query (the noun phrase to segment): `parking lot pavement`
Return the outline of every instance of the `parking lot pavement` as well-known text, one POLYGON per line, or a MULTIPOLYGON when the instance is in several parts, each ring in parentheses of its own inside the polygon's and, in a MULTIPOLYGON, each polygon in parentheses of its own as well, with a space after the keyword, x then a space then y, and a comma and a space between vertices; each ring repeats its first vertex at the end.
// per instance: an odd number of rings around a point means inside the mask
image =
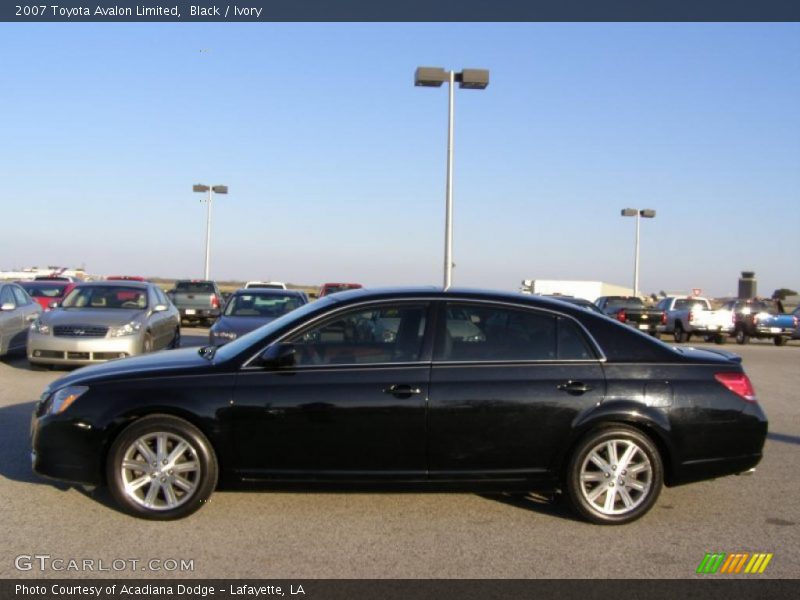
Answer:
MULTIPOLYGON (((775 554, 763 577, 798 577, 800 548, 800 471, 797 458, 800 450, 800 342, 779 349, 762 341, 745 346, 727 345, 723 348, 740 353, 771 423, 764 459, 753 477, 732 477, 664 490, 655 508, 640 521, 621 527, 600 527, 577 521, 560 505, 529 498, 459 494, 366 494, 217 492, 208 505, 188 519, 168 523, 146 522, 117 512, 103 490, 81 490, 37 478, 30 470, 28 436, 30 412, 43 386, 63 373, 31 370, 21 355, 0 360, 0 502, 4 532, 0 540, 0 577, 30 577, 147 576, 152 584, 158 577, 245 577, 276 578, 377 577, 430 578, 585 577, 589 578, 692 577, 706 552, 769 552, 775 554), (99 572, 16 570, 17 556, 37 554, 68 560, 139 560, 136 570, 99 572), (139 571, 150 560, 193 560, 194 571, 139 571)), ((184 329, 183 344, 204 344, 206 330, 184 329)))

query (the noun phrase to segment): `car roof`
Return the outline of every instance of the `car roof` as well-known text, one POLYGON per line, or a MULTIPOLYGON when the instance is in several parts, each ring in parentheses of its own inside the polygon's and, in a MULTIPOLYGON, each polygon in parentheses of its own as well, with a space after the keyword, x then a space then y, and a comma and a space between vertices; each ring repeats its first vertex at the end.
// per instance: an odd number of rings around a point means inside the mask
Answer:
POLYGON ((250 295, 281 295, 279 296, 294 295, 301 296, 305 293, 301 290, 294 290, 274 288, 262 288, 256 287, 254 288, 239 288, 232 294, 237 295, 245 294, 250 295))

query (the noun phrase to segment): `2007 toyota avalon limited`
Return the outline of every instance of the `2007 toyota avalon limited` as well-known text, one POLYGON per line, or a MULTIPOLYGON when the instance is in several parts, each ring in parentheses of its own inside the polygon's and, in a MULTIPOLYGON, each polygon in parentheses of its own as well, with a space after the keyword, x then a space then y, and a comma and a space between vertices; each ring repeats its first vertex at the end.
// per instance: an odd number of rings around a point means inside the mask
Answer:
POLYGON ((34 471, 57 479, 108 486, 117 502, 129 513, 154 520, 188 516, 209 499, 216 486, 314 487, 498 491, 561 490, 579 515, 596 523, 624 524, 644 515, 655 503, 663 484, 673 485, 749 471, 760 461, 768 424, 737 356, 720 350, 675 349, 608 318, 559 301, 515 294, 430 288, 344 292, 304 306, 224 346, 176 350, 83 368, 51 384, 43 393, 31 421, 34 471))

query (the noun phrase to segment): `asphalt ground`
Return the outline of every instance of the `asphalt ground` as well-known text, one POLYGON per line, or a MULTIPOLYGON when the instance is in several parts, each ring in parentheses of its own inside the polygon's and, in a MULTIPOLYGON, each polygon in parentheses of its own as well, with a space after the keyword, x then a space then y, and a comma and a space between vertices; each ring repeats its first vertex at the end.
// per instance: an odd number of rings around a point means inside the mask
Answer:
MULTIPOLYGON (((42 479, 31 473, 29 455, 29 419, 36 399, 46 384, 64 374, 59 371, 33 371, 23 355, 0 359, 0 577, 147 577, 151 584, 161 578, 679 578, 693 577, 706 552, 766 552, 775 554, 762 577, 800 577, 800 341, 781 348, 761 340, 747 346, 725 345, 740 354, 771 422, 762 464, 753 476, 725 478, 664 490, 654 509, 641 520, 623 527, 601 527, 576 520, 563 504, 533 497, 485 496, 472 494, 216 492, 208 505, 189 518, 173 522, 151 522, 132 518, 115 509, 105 489, 79 489, 42 479), (41 562, 69 569, 71 561, 93 560, 94 571, 40 569, 41 562), (173 570, 171 561, 192 561, 192 570, 173 570), (34 555, 49 555, 49 559, 25 559, 34 555)), ((183 345, 204 344, 206 330, 184 329, 183 345)))

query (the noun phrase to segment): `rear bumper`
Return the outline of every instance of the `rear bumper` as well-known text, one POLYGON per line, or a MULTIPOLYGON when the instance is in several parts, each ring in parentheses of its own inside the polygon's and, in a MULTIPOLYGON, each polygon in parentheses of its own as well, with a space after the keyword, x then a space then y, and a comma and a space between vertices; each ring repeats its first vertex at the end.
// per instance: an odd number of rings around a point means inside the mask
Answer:
POLYGON ((201 308, 179 308, 180 318, 187 321, 194 320, 215 319, 220 316, 220 309, 208 308, 209 309, 201 308))

